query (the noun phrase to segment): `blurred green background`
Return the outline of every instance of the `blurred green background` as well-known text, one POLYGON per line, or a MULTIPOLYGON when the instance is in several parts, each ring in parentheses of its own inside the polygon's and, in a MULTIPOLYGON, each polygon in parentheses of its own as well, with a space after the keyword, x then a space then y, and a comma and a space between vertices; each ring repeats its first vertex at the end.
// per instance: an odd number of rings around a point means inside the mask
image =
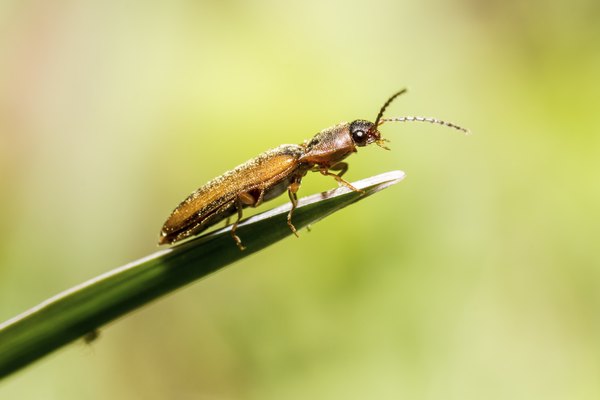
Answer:
MULTIPOLYGON (((406 85, 410 91, 391 106, 386 115, 431 115, 467 126, 474 134, 466 138, 449 129, 423 124, 387 124, 382 129, 393 151, 367 147, 350 158, 349 181, 394 169, 407 171, 406 181, 339 213, 289 239, 109 325, 93 344, 74 343, 0 383, 1 399, 393 399, 596 399, 600 397, 600 181, 600 4, 596 1, 331 1, 280 2, 274 1, 4 1, 0 5, 0 222, 0 321, 4 320, 77 283, 152 252, 162 223, 178 202, 207 180, 277 144, 302 142, 320 130, 344 120, 373 119, 387 97, 406 85)), ((313 174, 306 177, 300 195, 308 195, 335 186, 333 180, 313 174)))

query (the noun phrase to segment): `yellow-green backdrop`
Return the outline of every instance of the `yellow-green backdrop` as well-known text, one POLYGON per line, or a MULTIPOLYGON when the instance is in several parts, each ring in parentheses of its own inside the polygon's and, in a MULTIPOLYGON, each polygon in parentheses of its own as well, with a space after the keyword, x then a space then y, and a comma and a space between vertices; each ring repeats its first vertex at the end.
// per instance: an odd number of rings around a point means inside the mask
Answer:
MULTIPOLYGON (((474 134, 466 138, 449 129, 421 124, 388 124, 382 128, 393 151, 367 147, 350 158, 349 181, 394 169, 406 170, 407 180, 302 232, 300 240, 293 237, 109 325, 93 344, 74 343, 0 383, 0 399, 595 399, 600 398, 600 22, 598 1, 301 1, 5 1, 0 6, 0 320, 5 320, 70 286, 154 251, 159 228, 171 209, 197 186, 266 149, 284 143, 299 143, 332 124, 358 118, 372 119, 387 97, 405 85, 410 91, 389 108, 388 115, 430 115, 468 126, 474 134)), ((334 181, 315 174, 306 178, 300 194, 310 194, 335 186, 334 181)))

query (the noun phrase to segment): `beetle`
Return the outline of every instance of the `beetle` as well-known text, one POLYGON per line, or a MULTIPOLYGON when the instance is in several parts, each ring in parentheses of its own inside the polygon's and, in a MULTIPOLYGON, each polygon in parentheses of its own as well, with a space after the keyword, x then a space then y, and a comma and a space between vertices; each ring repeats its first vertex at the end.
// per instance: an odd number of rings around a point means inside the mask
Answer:
POLYGON ((175 208, 164 224, 160 233, 159 244, 172 244, 199 233, 237 213, 237 219, 232 226, 231 235, 240 250, 245 250, 241 240, 235 233, 245 207, 257 207, 287 191, 291 202, 291 208, 287 216, 287 224, 293 233, 298 236, 297 230, 292 222, 292 216, 297 204, 297 194, 303 177, 310 171, 334 178, 338 183, 354 191, 361 192, 341 177, 348 171, 348 164, 342 161, 351 154, 357 152, 357 147, 363 147, 373 143, 385 149, 389 150, 385 145, 386 139, 381 137, 378 127, 385 122, 392 121, 398 122, 417 121, 439 124, 460 130, 467 133, 465 129, 451 123, 428 117, 405 117, 383 118, 383 113, 391 102, 407 90, 402 89, 390 97, 381 108, 374 122, 359 119, 349 123, 343 122, 323 130, 318 133, 311 139, 301 144, 284 144, 265 152, 210 181, 195 191, 175 208))

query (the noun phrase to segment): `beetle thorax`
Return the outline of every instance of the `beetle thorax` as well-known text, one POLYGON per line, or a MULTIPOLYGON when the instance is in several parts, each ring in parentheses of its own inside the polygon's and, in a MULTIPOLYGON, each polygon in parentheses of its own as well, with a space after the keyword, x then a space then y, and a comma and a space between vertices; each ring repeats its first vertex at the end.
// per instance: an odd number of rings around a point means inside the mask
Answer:
POLYGON ((302 156, 299 161, 319 165, 325 167, 333 166, 345 158, 352 153, 356 151, 356 147, 350 135, 349 123, 344 122, 321 131, 305 144, 305 152, 302 156))

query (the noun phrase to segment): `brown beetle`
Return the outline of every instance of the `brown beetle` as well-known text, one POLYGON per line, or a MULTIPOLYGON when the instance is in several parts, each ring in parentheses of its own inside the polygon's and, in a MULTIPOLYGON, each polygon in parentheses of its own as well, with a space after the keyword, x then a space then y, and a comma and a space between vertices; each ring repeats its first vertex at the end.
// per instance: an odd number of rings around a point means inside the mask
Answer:
POLYGON ((379 111, 374 123, 364 120, 356 120, 350 123, 344 122, 321 131, 310 140, 299 145, 293 144, 286 144, 267 151, 212 180, 195 191, 173 211, 163 226, 160 235, 159 244, 172 244, 203 231, 237 212, 237 219, 231 228, 231 234, 240 250, 244 249, 241 240, 236 234, 236 229, 242 217, 242 211, 246 206, 255 207, 280 195, 287 190, 292 206, 288 214, 287 223, 294 234, 299 236, 292 222, 292 216, 297 204, 297 193, 303 177, 310 171, 319 172, 324 175, 333 177, 338 183, 356 191, 360 191, 343 179, 342 175, 348 170, 348 164, 341 161, 361 147, 374 143, 386 149, 383 139, 377 127, 387 121, 421 121, 445 125, 466 132, 466 130, 453 124, 432 118, 420 117, 408 117, 382 118, 384 111, 393 100, 407 90, 403 89, 389 98, 379 111))

